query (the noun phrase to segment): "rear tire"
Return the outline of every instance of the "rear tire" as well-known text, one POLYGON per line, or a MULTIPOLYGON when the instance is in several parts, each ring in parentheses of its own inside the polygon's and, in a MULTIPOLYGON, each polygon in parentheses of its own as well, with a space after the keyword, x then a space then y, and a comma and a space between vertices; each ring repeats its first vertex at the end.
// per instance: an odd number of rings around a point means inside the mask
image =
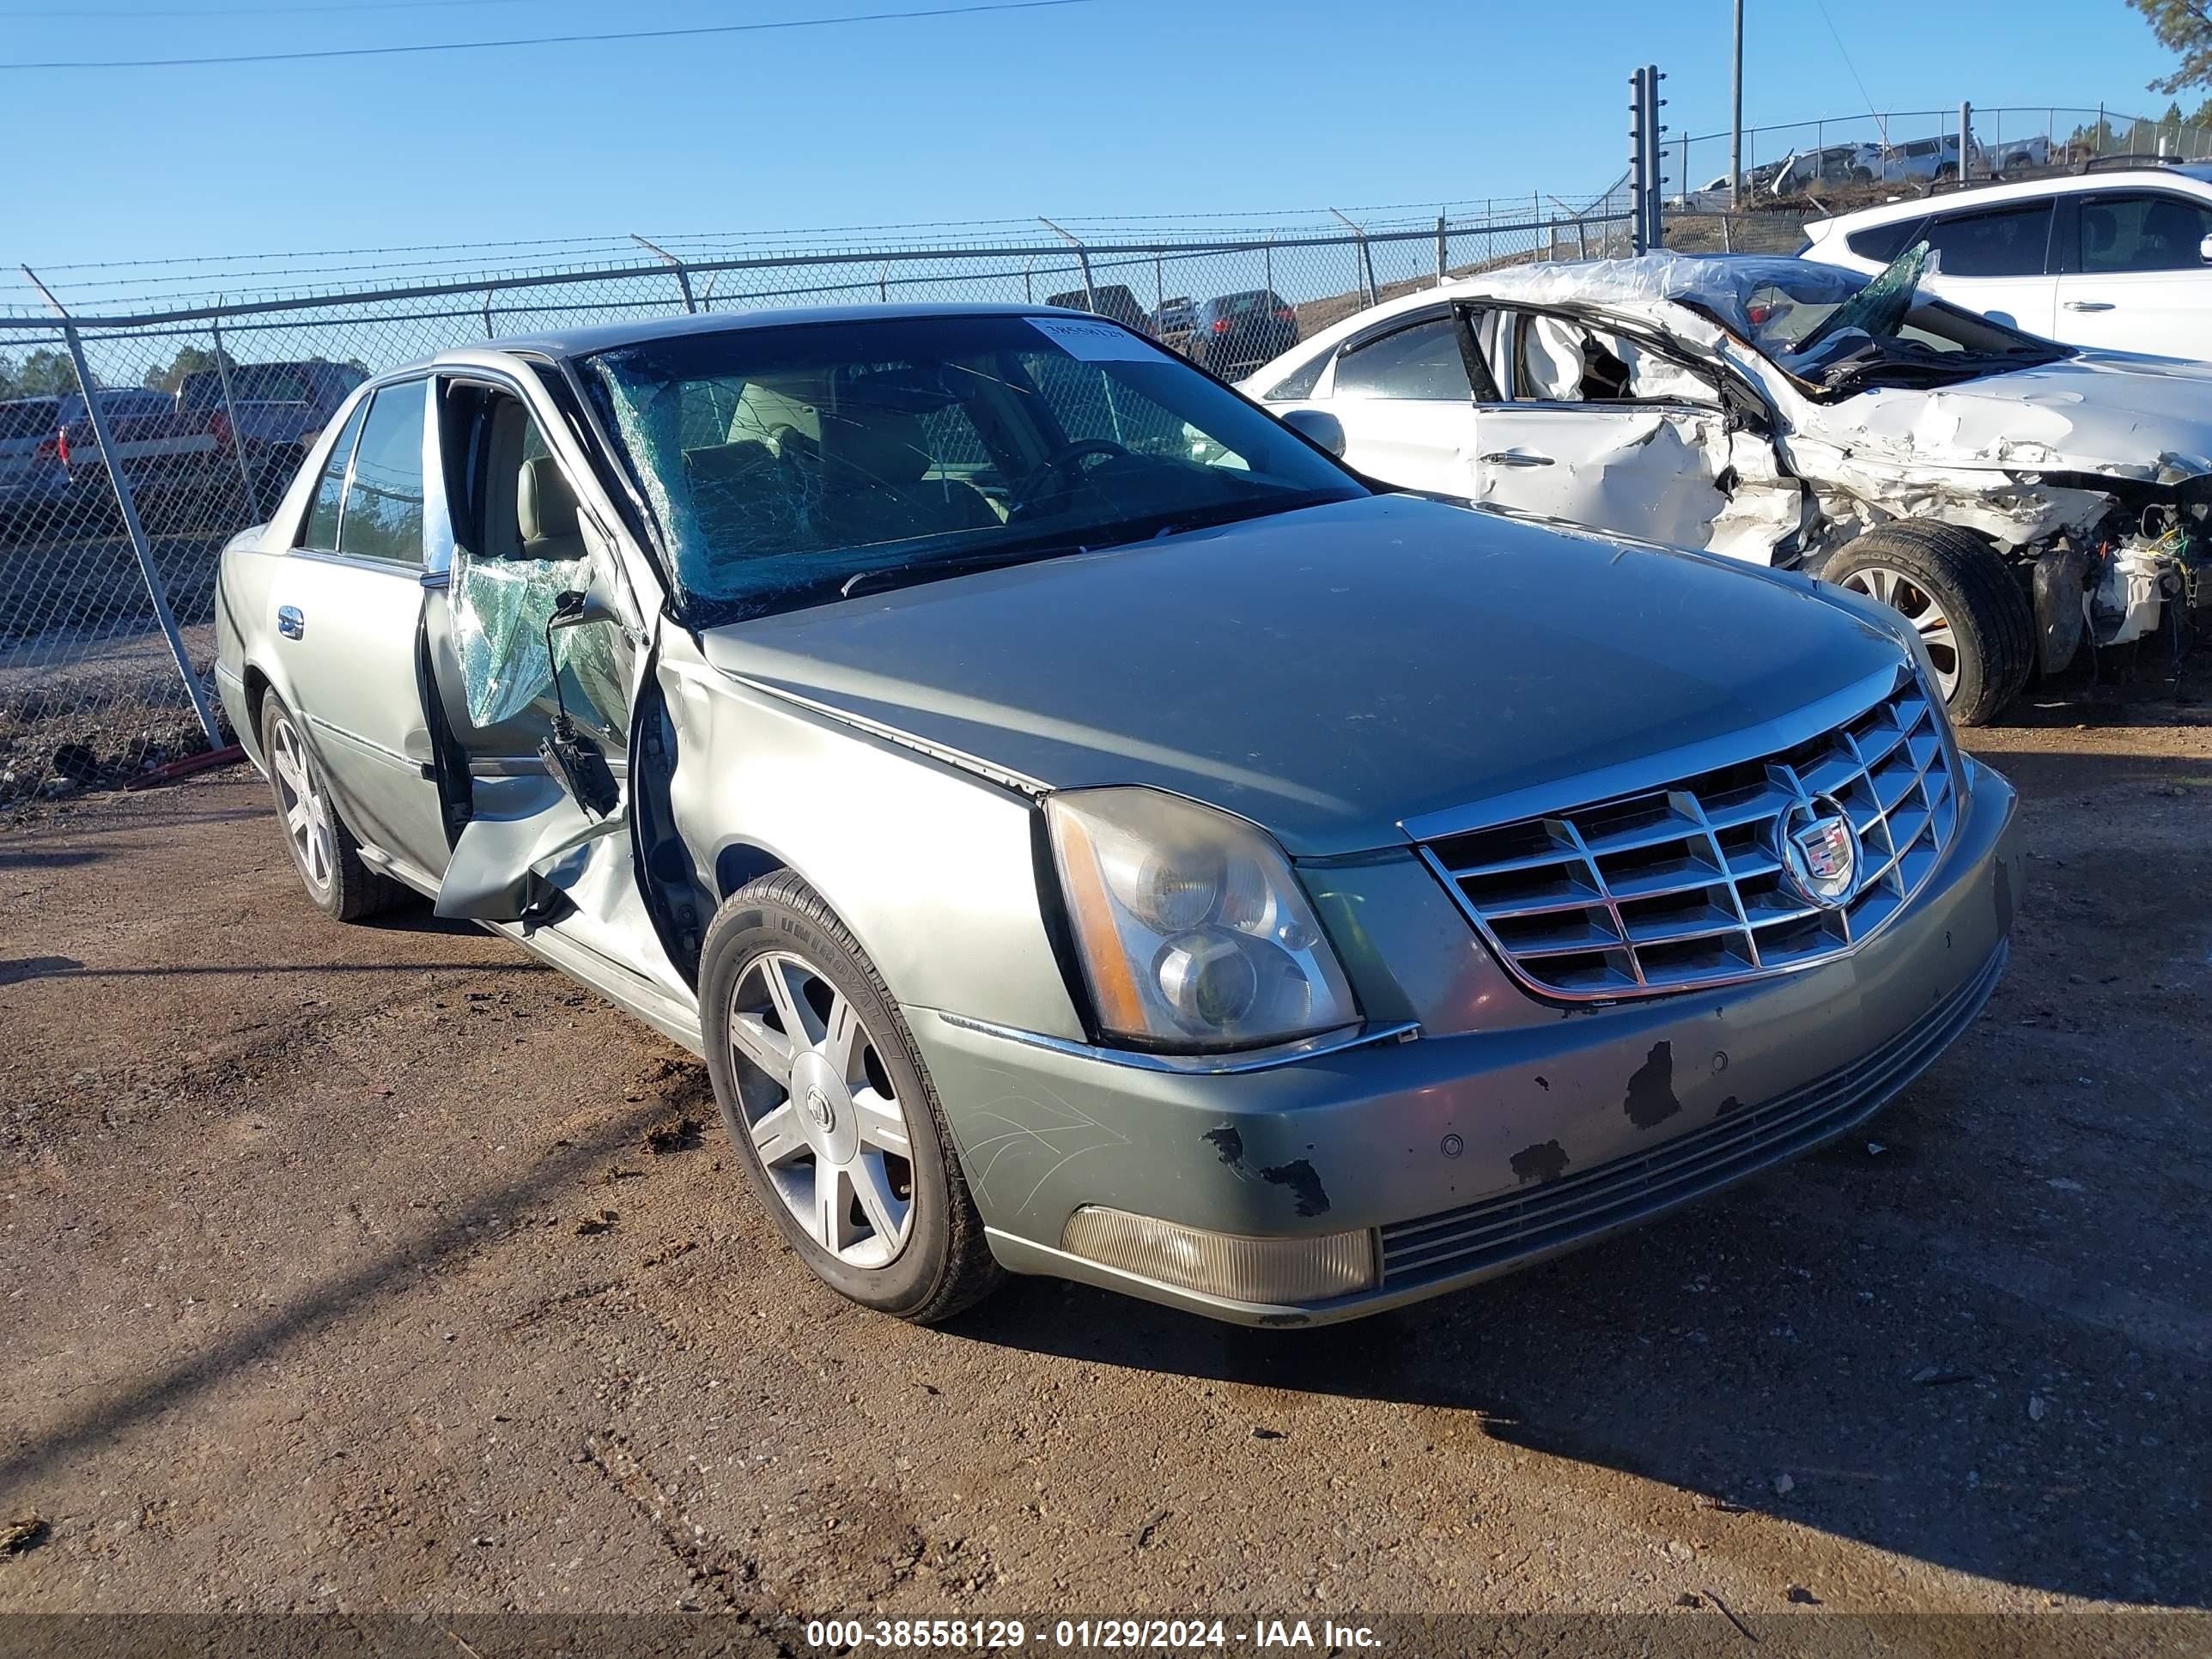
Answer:
POLYGON ((842 922, 802 879, 787 872, 761 878, 730 896, 710 925, 702 952, 699 986, 708 1066, 725 1125, 758 1197, 786 1242, 823 1282, 861 1305, 921 1324, 946 1320, 998 1287, 1006 1275, 991 1255, 943 1110, 895 1000, 842 922))
POLYGON ((349 922, 374 916, 413 897, 410 890, 396 880, 368 867, 360 857, 360 844, 338 812, 320 763, 305 741, 303 724, 273 692, 265 697, 261 718, 263 746, 277 815, 294 866, 311 900, 331 920, 349 922))
POLYGON ((2035 629, 2029 599, 1990 542, 1971 531, 1951 525, 1908 520, 1881 526, 1856 538, 1829 559, 1821 577, 1887 605, 1915 623, 1935 665, 1954 722, 1968 726, 1986 724, 2026 685, 2035 659, 2035 629))

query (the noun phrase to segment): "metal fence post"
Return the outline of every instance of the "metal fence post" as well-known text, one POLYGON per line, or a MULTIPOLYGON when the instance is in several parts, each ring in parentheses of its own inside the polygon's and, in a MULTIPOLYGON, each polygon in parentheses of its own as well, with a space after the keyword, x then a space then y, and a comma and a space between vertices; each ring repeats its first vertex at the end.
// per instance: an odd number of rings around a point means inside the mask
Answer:
POLYGON ((482 313, 484 331, 484 337, 488 340, 494 337, 491 290, 487 289, 483 296, 482 313))
POLYGON ((1436 242, 1436 280, 1438 286, 1443 286, 1447 279, 1447 240, 1445 215, 1439 214, 1437 222, 1436 242))
POLYGON ((1972 123, 1972 106, 1970 102, 1962 100, 1959 107, 1960 137, 1959 157, 1955 176, 1961 184, 1971 178, 1972 123))
POLYGON ((1040 222, 1065 239, 1075 250, 1079 262, 1085 299, 1085 308, 1095 314, 1097 310, 1096 296, 1088 252, 1081 240, 1040 215, 1040 222))
POLYGON ((1376 304, 1377 298, 1370 253, 1364 229, 1337 210, 1331 208, 1328 210, 1353 233, 1355 252, 1355 276, 1366 306, 1376 304))
POLYGON ((210 319, 215 356, 233 450, 238 463, 249 508, 257 522, 262 519, 258 489, 240 432, 227 354, 222 341, 220 317, 210 319))
POLYGON ((76 324, 51 291, 27 266, 23 271, 58 315, 97 444, 159 623, 191 703, 210 746, 221 746, 220 729, 206 691, 191 666, 126 478, 98 395, 100 388, 91 372, 76 324))
POLYGON ((687 313, 696 313, 699 309, 686 268, 681 260, 663 248, 633 232, 631 240, 669 264, 674 270, 687 313))

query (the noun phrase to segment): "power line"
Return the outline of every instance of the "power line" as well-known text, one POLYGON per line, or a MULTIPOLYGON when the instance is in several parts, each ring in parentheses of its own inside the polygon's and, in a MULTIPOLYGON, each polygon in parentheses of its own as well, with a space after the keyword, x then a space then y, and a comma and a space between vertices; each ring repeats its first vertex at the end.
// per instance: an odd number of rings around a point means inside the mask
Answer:
POLYGON ((209 7, 205 8, 166 7, 138 9, 88 9, 74 7, 58 12, 53 7, 0 9, 0 18, 35 18, 51 21, 83 19, 189 18, 254 15, 307 15, 391 9, 443 9, 453 7, 501 4, 538 3, 538 0, 342 0, 337 3, 297 6, 283 4, 209 7))
POLYGON ((325 49, 183 58, 96 60, 70 60, 0 64, 0 71, 206 66, 486 50, 510 47, 673 39, 830 27, 881 21, 927 19, 1087 4, 1093 0, 993 0, 985 3, 906 11, 889 11, 828 17, 597 33, 582 33, 444 43, 325 49))
POLYGON ((1814 1, 1867 106, 1869 115, 1873 117, 1885 144, 1888 142, 1887 122, 1875 106, 1874 101, 1822 0, 1814 1))

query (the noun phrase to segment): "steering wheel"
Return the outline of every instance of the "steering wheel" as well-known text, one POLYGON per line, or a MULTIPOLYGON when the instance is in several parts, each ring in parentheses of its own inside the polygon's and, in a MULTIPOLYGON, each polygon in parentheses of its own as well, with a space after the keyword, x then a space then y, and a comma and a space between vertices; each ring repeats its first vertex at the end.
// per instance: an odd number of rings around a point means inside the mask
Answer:
POLYGON ((1096 456, 1111 459, 1130 457, 1131 452, 1123 445, 1102 438, 1086 438, 1069 442, 1058 448, 1012 489, 1008 514, 1031 509, 1053 493, 1065 494, 1073 477, 1072 469, 1082 460, 1096 456), (1057 492, 1048 491, 1045 486, 1056 478, 1063 480, 1057 492))

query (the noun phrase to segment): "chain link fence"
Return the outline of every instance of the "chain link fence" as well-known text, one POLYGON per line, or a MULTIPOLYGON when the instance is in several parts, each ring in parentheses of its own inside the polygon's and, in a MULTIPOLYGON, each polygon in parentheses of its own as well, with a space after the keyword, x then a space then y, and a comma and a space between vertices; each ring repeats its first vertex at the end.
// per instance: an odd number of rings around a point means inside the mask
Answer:
MULTIPOLYGON (((1231 380, 1368 303, 1492 264, 1626 252, 1626 201, 1620 189, 1573 204, 1545 195, 1416 213, 1404 209, 1291 216, 1267 226, 1053 226, 969 242, 942 235, 891 244, 856 234, 793 254, 708 237, 631 240, 629 258, 548 269, 441 270, 442 251, 423 250, 413 279, 343 292, 266 292, 253 300, 207 300, 188 291, 196 280, 238 281, 236 270, 150 267, 131 277, 100 273, 81 286, 131 283, 132 295, 99 292, 96 310, 47 295, 43 314, 0 313, 0 801, 125 782, 226 740, 210 697, 216 569, 226 539, 265 516, 340 401, 368 375, 457 346, 537 331, 759 307, 971 301, 1064 305, 1117 318, 1231 380), (87 399, 77 365, 99 390, 87 399)), ((356 256, 322 256, 319 264, 274 274, 322 277, 356 256)))

